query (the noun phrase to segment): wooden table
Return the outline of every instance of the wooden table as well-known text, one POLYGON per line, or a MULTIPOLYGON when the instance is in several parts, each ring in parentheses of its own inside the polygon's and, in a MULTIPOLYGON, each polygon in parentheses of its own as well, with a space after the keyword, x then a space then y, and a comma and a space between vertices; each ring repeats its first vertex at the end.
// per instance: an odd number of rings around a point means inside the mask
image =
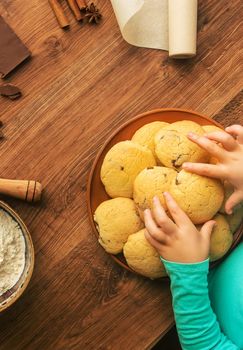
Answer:
POLYGON ((32 206, 16 200, 6 200, 21 216, 31 231, 36 251, 36 262, 34 274, 28 289, 22 297, 11 309, 0 315, 0 350, 70 349, 85 350, 93 349, 132 350, 149 349, 174 324, 168 282, 153 282, 128 273, 117 266, 98 244, 89 224, 85 199, 87 176, 96 153, 110 134, 125 121, 144 111, 160 107, 181 107, 191 109, 215 118, 224 125, 243 122, 242 105, 240 54, 243 36, 240 32, 241 15, 239 10, 241 1, 199 0, 198 55, 189 61, 172 61, 165 52, 133 47, 127 44, 121 37, 109 0, 98 1, 104 17, 100 26, 78 25, 67 9, 71 24, 70 30, 65 32, 59 28, 46 0, 0 0, 0 13, 32 51, 33 58, 12 75, 10 80, 22 89, 24 96, 19 101, 0 100, 1 118, 4 123, 5 140, 1 142, 1 176, 7 178, 30 178, 40 180, 46 189, 42 203, 32 206))

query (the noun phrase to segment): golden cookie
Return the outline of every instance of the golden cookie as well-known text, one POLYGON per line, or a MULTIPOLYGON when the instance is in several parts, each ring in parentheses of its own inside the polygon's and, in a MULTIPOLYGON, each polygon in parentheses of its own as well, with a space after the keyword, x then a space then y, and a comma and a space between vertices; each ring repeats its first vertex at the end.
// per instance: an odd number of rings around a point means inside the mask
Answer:
POLYGON ((105 201, 98 206, 95 212, 94 217, 99 233, 99 242, 108 253, 117 254, 121 252, 126 241, 129 235, 136 232, 145 226, 144 225, 139 215, 134 202, 128 198, 116 198, 105 201))
POLYGON ((152 152, 155 156, 155 150, 154 137, 157 132, 161 129, 167 125, 169 125, 168 123, 159 121, 155 121, 145 125, 138 129, 135 133, 132 138, 132 141, 144 146, 148 147, 152 152))
POLYGON ((170 124, 162 129, 156 134, 154 139, 155 143, 155 151, 156 155, 162 164, 168 167, 173 168, 177 170, 181 168, 182 164, 185 162, 197 162, 204 163, 208 162, 209 158, 209 154, 204 150, 194 143, 188 139, 187 134, 191 131, 196 133, 199 135, 203 135, 204 131, 200 125, 194 122, 184 120, 186 121, 181 121, 170 124))
POLYGON ((202 128, 202 126, 195 122, 188 120, 181 120, 183 121, 178 121, 168 125, 168 130, 173 130, 181 133, 185 135, 186 136, 189 132, 193 132, 199 135, 203 134, 204 132, 202 128), (170 127, 171 125, 171 129, 170 127))
POLYGON ((228 223, 224 216, 219 214, 218 214, 212 219, 216 221, 216 225, 213 229, 211 236, 210 245, 210 251, 209 255, 210 257, 210 261, 214 261, 219 259, 225 255, 230 248, 232 244, 233 240, 233 236, 228 223))
POLYGON ((224 130, 220 128, 215 125, 206 125, 202 126, 203 130, 207 133, 216 132, 220 132, 224 131, 224 130))
POLYGON ((224 191, 223 186, 219 180, 214 179, 190 173, 183 170, 178 173, 178 174, 175 180, 175 183, 171 185, 170 191, 172 195, 178 204, 186 213, 190 218, 194 224, 198 224, 203 223, 211 219, 218 211, 222 204, 224 196, 224 191))
POLYGON ((145 169, 139 173, 134 182, 134 188, 133 197, 136 204, 140 210, 144 210, 148 208, 152 209, 153 205, 152 206, 152 201, 154 196, 158 196, 162 204, 165 208, 165 203, 164 199, 163 192, 171 190, 170 189, 171 184, 175 182, 175 180, 177 173, 175 170, 169 168, 163 167, 156 166, 145 169))
POLYGON ((101 180, 105 187, 106 192, 107 192, 111 198, 118 197, 126 197, 131 198, 133 191, 133 184, 134 180, 140 171, 147 167, 156 165, 155 159, 151 151, 147 148, 131 141, 122 141, 113 146, 108 152, 105 157, 101 169, 101 180))
POLYGON ((150 244, 146 239, 144 235, 145 230, 143 229, 129 236, 127 241, 124 246, 123 250, 127 263, 133 270, 142 275, 154 279, 159 278, 167 275, 164 267, 157 252, 150 244))

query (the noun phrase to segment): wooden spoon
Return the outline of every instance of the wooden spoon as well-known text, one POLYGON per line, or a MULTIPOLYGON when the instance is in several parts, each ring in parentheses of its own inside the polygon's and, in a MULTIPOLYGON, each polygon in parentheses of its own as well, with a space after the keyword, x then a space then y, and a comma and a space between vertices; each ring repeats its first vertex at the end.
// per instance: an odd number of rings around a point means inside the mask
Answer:
POLYGON ((42 189, 42 185, 38 182, 31 180, 18 180, 0 179, 0 193, 9 196, 17 198, 24 200, 28 202, 36 202, 40 200, 41 199, 42 189))

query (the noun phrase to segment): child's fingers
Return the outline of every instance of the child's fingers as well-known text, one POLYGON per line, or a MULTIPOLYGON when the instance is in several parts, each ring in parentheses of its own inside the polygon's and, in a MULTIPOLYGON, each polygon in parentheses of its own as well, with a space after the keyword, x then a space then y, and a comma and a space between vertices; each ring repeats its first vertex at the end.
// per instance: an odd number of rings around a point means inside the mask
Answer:
POLYGON ((225 131, 230 134, 234 136, 237 136, 237 141, 241 144, 243 144, 243 127, 240 125, 233 125, 231 126, 226 128, 225 131))
POLYGON ((221 132, 214 132, 206 134, 205 137, 206 137, 211 140, 214 141, 221 143, 226 150, 228 151, 232 151, 236 149, 238 145, 235 139, 229 134, 223 131, 221 132))
POLYGON ((178 226, 184 225, 192 222, 190 220, 188 217, 185 213, 179 206, 169 192, 164 192, 164 198, 165 196, 167 206, 172 217, 175 222, 178 226))
POLYGON ((243 192, 239 190, 235 190, 233 193, 226 202, 225 206, 225 210, 227 214, 232 214, 233 212, 233 208, 242 201, 243 201, 243 192))
POLYGON ((222 169, 217 165, 201 163, 195 163, 185 162, 184 164, 183 162, 182 168, 193 173, 203 176, 211 177, 216 178, 223 178, 226 176, 225 175, 222 169))
POLYGON ((166 242, 166 235, 162 231, 156 224, 149 209, 146 209, 144 212, 144 220, 146 228, 151 236, 157 241, 164 243, 166 242))
POLYGON ((174 232, 176 228, 176 226, 172 221, 167 215, 165 211, 160 202, 159 198, 156 195, 153 199, 153 205, 154 203, 153 210, 153 215, 156 222, 158 226, 162 228, 164 232, 170 234, 174 232))
POLYGON ((145 234, 144 232, 145 237, 150 244, 157 250, 161 250, 161 243, 157 241, 157 240, 152 237, 152 235, 147 231, 149 230, 145 230, 145 234))
POLYGON ((198 134, 190 133, 189 132, 188 137, 191 141, 195 143, 215 157, 219 160, 221 160, 225 159, 226 153, 224 149, 213 142, 206 137, 197 135, 198 134))
POLYGON ((213 220, 209 220, 211 221, 206 222, 202 227, 200 231, 201 235, 202 233, 203 238, 205 238, 208 242, 208 243, 210 242, 210 238, 214 227, 216 223, 217 222, 213 220))

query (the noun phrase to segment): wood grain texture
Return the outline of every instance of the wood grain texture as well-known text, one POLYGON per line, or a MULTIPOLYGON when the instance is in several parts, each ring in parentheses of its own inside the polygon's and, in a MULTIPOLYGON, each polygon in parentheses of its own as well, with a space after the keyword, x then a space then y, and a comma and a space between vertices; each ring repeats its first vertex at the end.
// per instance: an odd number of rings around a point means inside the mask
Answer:
POLYGON ((192 109, 215 118, 225 126, 234 122, 243 123, 240 55, 242 47, 240 0, 231 1, 199 0, 198 55, 189 61, 172 61, 165 52, 133 47, 122 40, 109 0, 98 1, 104 19, 98 27, 78 24, 67 6, 63 1, 66 14, 70 22, 70 28, 67 32, 59 28, 47 1, 31 0, 0 0, 0 13, 21 38, 33 54, 32 60, 20 67, 9 79, 23 90, 23 97, 17 101, 0 100, 1 118, 5 124, 4 133, 6 138, 1 143, 1 178, 32 178, 40 181, 45 189, 42 203, 32 206, 16 200, 6 200, 23 218, 32 234, 36 252, 36 264, 33 277, 25 294, 11 309, 0 315, 0 334, 1 350, 69 349, 136 350, 148 349, 174 324, 168 282, 153 282, 128 273, 113 263, 98 244, 88 222, 85 197, 87 176, 96 153, 110 134, 125 121, 144 111, 161 107, 178 107, 192 109))

